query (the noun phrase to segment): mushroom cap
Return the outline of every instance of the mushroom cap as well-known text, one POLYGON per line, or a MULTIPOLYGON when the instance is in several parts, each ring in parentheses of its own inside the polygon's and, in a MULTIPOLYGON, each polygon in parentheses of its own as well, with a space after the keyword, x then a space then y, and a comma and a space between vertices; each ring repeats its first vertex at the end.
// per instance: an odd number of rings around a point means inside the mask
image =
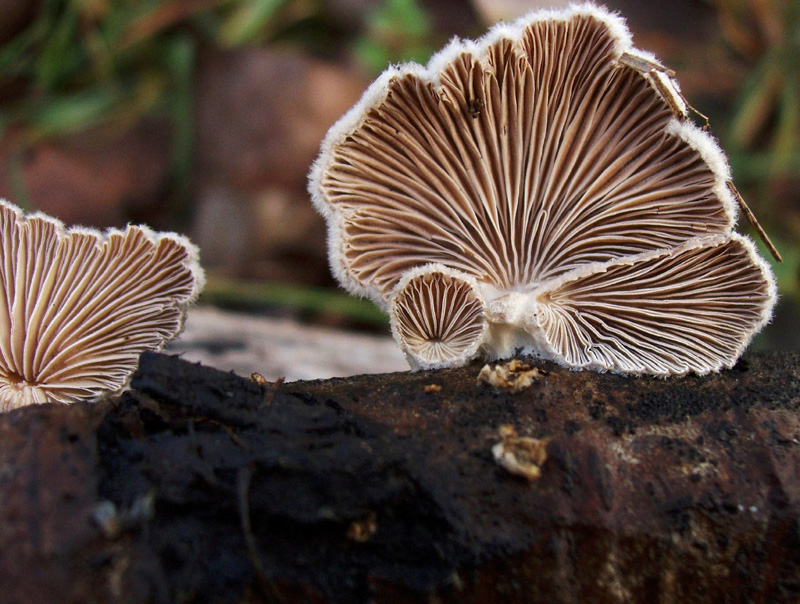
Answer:
POLYGON ((486 307, 473 277, 442 265, 430 264, 408 271, 401 279, 390 301, 390 319, 393 334, 414 369, 427 369, 462 365, 476 356, 488 330, 488 323, 485 317, 486 307))
POLYGON ((195 300, 204 282, 197 250, 187 239, 174 234, 156 233, 142 226, 129 226, 124 230, 113 229, 104 234, 85 228, 65 229, 63 223, 39 213, 26 217, 16 206, 0 201, 0 411, 32 403, 84 401, 123 387, 137 366, 139 355, 146 350, 158 350, 181 330, 185 309, 195 300))
POLYGON ((775 279, 749 239, 734 233, 695 239, 671 250, 660 250, 578 269, 547 284, 535 293, 536 313, 528 315, 526 328, 533 332, 541 331, 537 338, 540 353, 572 368, 585 368, 631 374, 682 375, 691 372, 703 374, 733 366, 752 338, 769 321, 776 294, 775 279))
POLYGON ((622 55, 653 62, 648 54, 632 48, 630 34, 621 18, 593 5, 578 5, 563 11, 537 11, 510 25, 499 25, 477 42, 455 40, 423 67, 413 64, 390 68, 367 90, 360 102, 331 129, 311 172, 309 189, 316 206, 328 221, 330 262, 335 276, 352 293, 369 296, 385 309, 396 285, 407 270, 433 262, 455 268, 499 290, 531 290, 578 267, 650 251, 675 247, 695 237, 729 233, 735 220, 735 203, 725 183, 731 177, 724 157, 712 136, 679 119, 647 74, 620 61, 622 55))

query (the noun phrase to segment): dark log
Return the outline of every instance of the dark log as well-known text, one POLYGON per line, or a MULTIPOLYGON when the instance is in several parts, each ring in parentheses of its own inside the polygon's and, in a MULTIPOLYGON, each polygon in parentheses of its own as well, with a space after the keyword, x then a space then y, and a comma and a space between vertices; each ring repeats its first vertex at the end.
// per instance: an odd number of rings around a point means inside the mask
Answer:
POLYGON ((16 410, 0 417, 0 602, 211 602, 523 602, 796 603, 800 594, 800 354, 753 353, 723 374, 667 380, 574 372, 540 362, 547 375, 518 395, 476 384, 480 364, 460 369, 266 385, 163 355, 145 354, 128 393, 96 404, 44 405, 16 410), (541 478, 532 482, 509 473, 496 463, 490 449, 499 441, 498 428, 511 424, 519 435, 550 439, 541 478))

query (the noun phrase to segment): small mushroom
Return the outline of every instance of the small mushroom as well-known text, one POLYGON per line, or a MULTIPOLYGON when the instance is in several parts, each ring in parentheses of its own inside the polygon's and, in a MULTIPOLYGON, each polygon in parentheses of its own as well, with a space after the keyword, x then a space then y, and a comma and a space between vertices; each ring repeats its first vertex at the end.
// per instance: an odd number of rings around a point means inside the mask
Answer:
POLYGON ((408 271, 400 282, 391 300, 390 315, 393 334, 413 367, 425 368, 461 365, 476 356, 487 332, 488 326, 485 316, 486 309, 474 279, 458 271, 440 265, 433 264, 408 271))
POLYGON ((87 400, 123 387, 138 364, 139 355, 146 350, 158 350, 181 330, 185 309, 195 300, 204 281, 194 245, 176 234, 155 233, 145 227, 129 226, 123 231, 110 229, 105 235, 83 227, 66 230, 61 222, 41 214, 26 217, 14 206, 0 200, 0 410, 36 403, 87 400))
POLYGON ((712 135, 688 121, 688 107, 672 74, 651 55, 634 48, 624 20, 602 8, 587 3, 559 11, 536 11, 511 24, 499 24, 477 42, 456 40, 432 58, 427 67, 409 64, 390 68, 371 85, 358 104, 330 129, 309 177, 313 203, 328 221, 330 262, 336 277, 351 293, 368 296, 393 316, 394 333, 414 368, 462 365, 481 351, 487 358, 504 358, 519 350, 551 359, 569 367, 664 375, 711 371, 730 366, 770 316, 776 299, 772 273, 745 239, 732 233, 739 202, 725 157, 712 135), (413 273, 435 263, 438 282, 475 279, 469 308, 485 307, 486 332, 478 329, 478 316, 472 314, 469 344, 433 346, 432 317, 442 326, 460 316, 452 297, 426 293, 434 284, 413 273), (699 275, 705 251, 714 256, 714 285, 731 277, 718 304, 699 275), (597 310, 565 302, 589 281, 595 286, 597 310), (665 267, 665 282, 686 284, 658 290, 648 312, 638 312, 634 300, 648 301, 665 267), (691 293, 700 296, 685 313, 653 311, 660 304, 676 309, 691 293), (626 302, 615 299, 617 279, 626 280, 626 302), (666 341, 661 354, 649 350, 658 339, 666 341))

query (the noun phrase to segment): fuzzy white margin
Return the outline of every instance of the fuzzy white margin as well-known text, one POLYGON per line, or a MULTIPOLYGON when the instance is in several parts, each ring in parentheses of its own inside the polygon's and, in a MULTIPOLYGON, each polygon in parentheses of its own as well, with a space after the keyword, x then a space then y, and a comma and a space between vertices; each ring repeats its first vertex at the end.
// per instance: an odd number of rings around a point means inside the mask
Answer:
POLYGON ((25 223, 35 219, 52 224, 55 228, 59 239, 66 237, 73 233, 91 236, 96 239, 99 246, 108 242, 111 236, 116 235, 123 237, 132 229, 139 229, 151 243, 157 246, 158 242, 163 239, 170 239, 187 250, 187 258, 184 264, 189 271, 193 278, 193 291, 178 305, 184 309, 196 301, 205 285, 205 273, 199 261, 200 249, 185 236, 172 232, 163 232, 155 231, 146 225, 128 225, 125 229, 111 228, 104 231, 94 228, 77 225, 68 227, 59 219, 51 216, 41 211, 27 213, 18 206, 0 197, 0 206, 12 211, 16 215, 18 223, 25 223))
POLYGON ((683 121, 676 119, 671 119, 666 128, 666 134, 679 137, 697 152, 715 176, 714 193, 721 202, 726 213, 729 217, 729 225, 728 230, 732 229, 738 218, 739 206, 727 185, 732 178, 730 168, 726 156, 715 138, 708 132, 701 129, 689 120, 683 121))
POLYGON ((486 318, 486 303, 480 292, 479 284, 473 277, 461 271, 436 263, 431 263, 423 266, 416 267, 406 272, 397 284, 390 298, 390 322, 392 335, 400 347, 413 370, 423 370, 462 366, 477 356, 485 342, 488 332, 489 324, 486 318), (433 273, 439 273, 453 280, 460 281, 468 285, 482 305, 484 321, 482 331, 472 344, 464 350, 461 354, 442 363, 433 363, 429 362, 410 351, 406 340, 400 332, 398 325, 397 311, 394 303, 398 295, 410 282, 419 277, 433 273))

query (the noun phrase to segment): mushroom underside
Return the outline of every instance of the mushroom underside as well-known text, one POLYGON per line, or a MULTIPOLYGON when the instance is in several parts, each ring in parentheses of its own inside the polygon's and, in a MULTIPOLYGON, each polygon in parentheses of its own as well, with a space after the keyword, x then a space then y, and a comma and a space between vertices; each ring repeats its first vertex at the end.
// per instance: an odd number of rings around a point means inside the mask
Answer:
POLYGON ((385 301, 406 271, 435 261, 506 289, 551 280, 577 267, 652 250, 675 247, 695 237, 728 232, 733 224, 733 204, 723 182, 728 177, 724 160, 709 163, 701 147, 718 148, 710 136, 687 123, 676 128, 676 115, 643 74, 619 61, 618 41, 606 22, 593 15, 579 15, 567 20, 533 21, 513 39, 504 35, 480 48, 454 46, 436 74, 409 67, 372 85, 384 88, 379 102, 366 108, 356 126, 321 155, 320 179, 311 186, 317 200, 343 217, 332 259, 346 285, 365 290, 377 301, 385 301))
POLYGON ((580 269, 532 293, 522 309, 507 311, 516 317, 518 339, 515 345, 575 369, 585 368, 631 374, 679 375, 691 372, 702 374, 732 366, 753 336, 769 319, 770 300, 776 296, 771 276, 749 240, 735 234, 696 240, 674 249, 660 251, 580 269))
POLYGON ((394 334, 413 367, 446 367, 464 363, 479 353, 500 359, 521 349, 572 367, 633 374, 667 375, 714 371, 732 365, 755 334, 769 319, 776 297, 773 275, 748 240, 732 232, 737 213, 729 167, 716 139, 693 124, 673 73, 633 46, 623 20, 603 9, 587 3, 561 11, 534 12, 509 25, 499 25, 478 42, 453 42, 425 66, 407 65, 389 69, 368 89, 361 101, 330 130, 312 170, 309 189, 315 204, 329 222, 331 264, 338 280, 353 293, 368 296, 390 312, 394 334))
POLYGON ((477 355, 488 327, 485 315, 485 305, 473 279, 465 275, 441 265, 432 264, 410 272, 399 285, 390 302, 390 316, 393 333, 413 368, 434 368, 460 365, 477 355))
POLYGON ((180 331, 186 307, 195 299, 202 284, 202 273, 196 260, 196 250, 188 241, 172 234, 157 234, 144 227, 130 226, 123 231, 112 230, 105 235, 84 228, 65 230, 60 222, 41 215, 26 217, 16 208, 4 202, 0 206, 0 288, 0 408, 7 409, 31 403, 89 400, 102 392, 121 389, 136 367, 140 353, 146 350, 157 350, 180 331))

